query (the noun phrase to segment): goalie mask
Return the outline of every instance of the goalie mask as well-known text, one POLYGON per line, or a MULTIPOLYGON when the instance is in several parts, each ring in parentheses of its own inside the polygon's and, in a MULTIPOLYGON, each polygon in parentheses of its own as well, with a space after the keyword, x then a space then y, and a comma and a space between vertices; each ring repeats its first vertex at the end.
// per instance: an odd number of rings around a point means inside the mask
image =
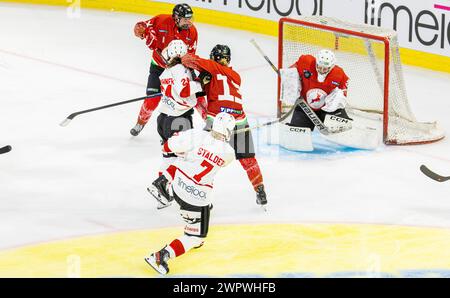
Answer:
POLYGON ((231 115, 227 113, 223 112, 219 113, 215 117, 212 127, 212 132, 218 133, 219 134, 223 136, 227 142, 230 138, 232 133, 235 126, 235 118, 231 115))
POLYGON ((222 45, 218 44, 211 50, 210 57, 210 59, 215 61, 223 65, 227 65, 230 63, 231 57, 231 52, 230 48, 226 45, 222 45))
POLYGON ((167 47, 167 55, 169 59, 172 59, 178 57, 183 57, 187 52, 187 45, 181 40, 172 40, 167 47))
POLYGON ((326 76, 332 69, 335 66, 336 62, 335 54, 331 51, 325 49, 320 51, 317 55, 316 60, 316 69, 319 75, 326 76))

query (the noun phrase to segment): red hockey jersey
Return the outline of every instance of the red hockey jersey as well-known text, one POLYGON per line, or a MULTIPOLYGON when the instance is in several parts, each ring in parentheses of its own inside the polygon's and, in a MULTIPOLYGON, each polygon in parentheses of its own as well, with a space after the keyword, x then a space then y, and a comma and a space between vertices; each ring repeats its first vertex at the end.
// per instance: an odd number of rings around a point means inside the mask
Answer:
MULTIPOLYGON (((158 15, 147 21, 145 21, 147 28, 146 32, 148 33, 151 29, 155 31, 157 43, 156 44, 156 49, 160 51, 167 47, 170 42, 175 39, 179 39, 184 41, 188 47, 188 53, 195 53, 197 46, 198 35, 195 26, 193 25, 187 30, 179 30, 176 24, 171 15, 166 15, 158 15)), ((155 62, 162 67, 166 67, 160 56, 154 51, 152 57, 155 62)), ((151 35, 147 34, 147 46, 152 42, 152 39, 151 35)))
POLYGON ((349 79, 341 67, 335 66, 328 74, 323 82, 319 82, 318 77, 318 73, 316 69, 316 57, 309 55, 302 55, 291 67, 297 68, 301 81, 302 90, 301 91, 301 95, 313 109, 317 110, 323 107, 325 95, 331 94, 329 93, 336 88, 336 87, 343 90, 345 97, 347 94, 347 87, 349 79))
POLYGON ((241 83, 241 78, 239 74, 230 67, 222 65, 212 60, 201 58, 195 55, 186 55, 183 59, 183 64, 188 67, 195 69, 201 72, 205 71, 211 74, 211 82, 205 86, 205 90, 208 102, 208 115, 214 116, 221 112, 225 112, 234 116, 236 120, 243 120, 246 116, 242 106, 242 97, 239 90, 241 83))

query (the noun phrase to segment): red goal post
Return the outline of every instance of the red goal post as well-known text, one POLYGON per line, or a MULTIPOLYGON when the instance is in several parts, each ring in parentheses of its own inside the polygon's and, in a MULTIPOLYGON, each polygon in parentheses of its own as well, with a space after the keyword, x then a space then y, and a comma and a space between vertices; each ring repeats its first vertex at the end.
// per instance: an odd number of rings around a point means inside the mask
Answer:
MULTIPOLYGON (((337 65, 341 66, 349 77, 348 100, 347 110, 354 121, 382 123, 383 139, 385 144, 420 144, 438 141, 444 137, 444 133, 435 122, 431 123, 418 122, 410 109, 405 88, 396 31, 368 25, 358 25, 332 18, 320 16, 289 18, 281 18, 279 22, 278 68, 289 67, 303 54, 315 55, 320 49, 325 48, 333 50, 337 58, 337 65)), ((279 117, 289 108, 282 105, 278 98, 277 108, 279 117)))

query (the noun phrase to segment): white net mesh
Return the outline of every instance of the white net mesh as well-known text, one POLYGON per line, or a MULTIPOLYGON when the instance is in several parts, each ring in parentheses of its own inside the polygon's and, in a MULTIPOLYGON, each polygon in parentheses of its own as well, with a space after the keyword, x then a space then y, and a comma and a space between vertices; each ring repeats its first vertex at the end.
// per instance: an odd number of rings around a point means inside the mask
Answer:
MULTIPOLYGON (((367 25, 357 25, 331 18, 318 16, 303 17, 290 21, 281 22, 282 30, 282 52, 281 59, 282 67, 288 67, 295 63, 301 55, 308 54, 314 55, 321 49, 325 48, 333 50, 336 55, 338 65, 342 67, 350 79, 348 91, 348 112, 356 117, 355 121, 362 118, 377 119, 386 121, 385 144, 406 144, 431 142, 443 138, 444 132, 434 123, 419 123, 411 112, 406 93, 397 39, 397 35, 395 31, 367 25), (385 88, 385 62, 388 58, 390 62, 387 68, 389 83, 389 89, 385 88), (385 98, 388 104, 388 120, 384 120, 385 98), (389 54, 386 58, 386 48, 389 54), (371 35, 362 37, 360 33, 364 35, 371 35), (342 33, 342 29, 347 31, 342 33), (389 41, 385 44, 384 40, 389 41)), ((283 107, 282 114, 289 107, 283 107)))

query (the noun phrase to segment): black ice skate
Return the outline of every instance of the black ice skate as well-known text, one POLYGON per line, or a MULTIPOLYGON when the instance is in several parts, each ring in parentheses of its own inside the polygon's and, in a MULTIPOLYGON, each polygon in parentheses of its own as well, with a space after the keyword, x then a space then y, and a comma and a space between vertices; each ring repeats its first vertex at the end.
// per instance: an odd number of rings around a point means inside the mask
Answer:
POLYGON ((168 181, 164 175, 161 175, 155 180, 149 188, 147 188, 148 192, 157 200, 159 204, 158 203, 157 209, 162 209, 167 207, 171 205, 171 201, 173 200, 170 196, 167 190, 167 185, 168 181))
POLYGON ((159 273, 165 275, 169 273, 168 260, 170 259, 170 255, 168 251, 164 248, 159 251, 151 254, 150 257, 146 257, 145 260, 149 265, 159 273))
POLYGON ((140 135, 138 134, 143 130, 144 126, 144 125, 137 123, 136 124, 130 131, 130 134, 134 136, 140 135))
POLYGON ((267 210, 267 201, 266 194, 264 189, 264 185, 261 185, 257 187, 256 194, 257 196, 256 203, 262 207, 266 212, 267 210))

